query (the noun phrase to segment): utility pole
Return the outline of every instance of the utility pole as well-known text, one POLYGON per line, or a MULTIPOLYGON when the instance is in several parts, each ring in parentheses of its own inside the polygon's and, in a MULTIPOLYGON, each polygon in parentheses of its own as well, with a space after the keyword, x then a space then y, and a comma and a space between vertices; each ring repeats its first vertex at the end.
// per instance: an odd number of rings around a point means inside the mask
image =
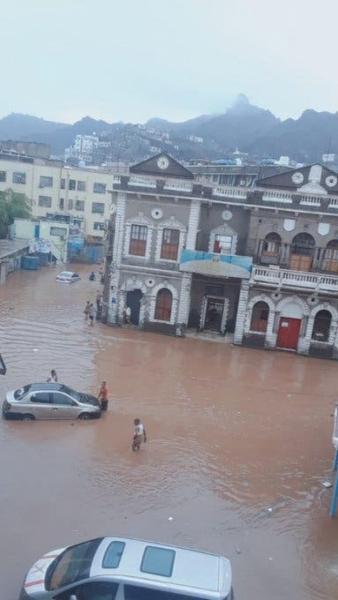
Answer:
POLYGON ((113 250, 115 234, 115 215, 111 214, 108 224, 105 248, 106 249, 104 276, 103 303, 103 307, 101 321, 107 324, 110 302, 111 272, 111 268, 113 257, 113 250))

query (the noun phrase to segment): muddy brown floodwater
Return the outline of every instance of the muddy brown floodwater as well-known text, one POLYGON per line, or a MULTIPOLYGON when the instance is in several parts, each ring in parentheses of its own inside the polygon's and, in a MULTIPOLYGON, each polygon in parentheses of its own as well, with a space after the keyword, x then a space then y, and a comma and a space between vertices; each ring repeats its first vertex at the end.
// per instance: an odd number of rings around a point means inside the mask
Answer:
POLYGON ((60 380, 79 390, 97 392, 100 382, 106 378, 110 392, 109 412, 98 422, 0 422, 0 531, 1 557, 0 564, 1 600, 16 600, 24 573, 34 560, 48 550, 99 535, 118 534, 195 547, 226 555, 232 562, 236 600, 333 600, 338 597, 338 520, 328 518, 330 494, 320 483, 330 477, 332 418, 333 407, 337 396, 338 365, 334 362, 305 358, 287 353, 273 353, 196 340, 172 338, 97 324, 91 329, 84 320, 83 309, 86 300, 94 297, 99 284, 87 281, 88 268, 81 267, 82 281, 72 286, 55 283, 55 269, 14 273, 0 291, 0 349, 6 360, 9 373, 0 379, 1 398, 8 390, 33 381, 45 380, 51 367, 57 370, 60 380), (145 422, 150 440, 138 455, 130 450, 132 419, 139 415, 145 422))

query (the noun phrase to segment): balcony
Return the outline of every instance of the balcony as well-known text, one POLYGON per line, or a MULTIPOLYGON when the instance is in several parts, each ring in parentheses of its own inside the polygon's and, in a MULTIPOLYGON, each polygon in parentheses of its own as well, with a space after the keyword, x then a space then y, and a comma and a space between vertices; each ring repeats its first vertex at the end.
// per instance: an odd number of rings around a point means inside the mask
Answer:
POLYGON ((252 258, 247 256, 241 256, 184 249, 182 252, 180 260, 180 271, 185 272, 192 273, 214 277, 228 277, 245 279, 249 279, 252 267, 252 258))
POLYGON ((338 274, 338 248, 334 239, 331 246, 329 245, 323 248, 314 246, 310 247, 300 246, 296 244, 289 244, 278 242, 270 241, 266 238, 265 240, 260 240, 258 246, 258 251, 254 259, 255 263, 268 266, 274 265, 296 271, 308 272, 310 271, 338 274))
POLYGON ((250 283, 255 284, 257 283, 278 289, 299 289, 308 290, 314 292, 322 292, 336 294, 338 293, 338 277, 331 275, 282 269, 278 267, 272 267, 254 266, 251 274, 250 283))

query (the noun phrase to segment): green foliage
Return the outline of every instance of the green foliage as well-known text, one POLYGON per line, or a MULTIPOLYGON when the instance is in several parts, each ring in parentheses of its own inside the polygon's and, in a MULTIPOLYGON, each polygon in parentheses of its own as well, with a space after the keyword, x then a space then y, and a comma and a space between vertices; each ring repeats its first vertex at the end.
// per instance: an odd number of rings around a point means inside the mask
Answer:
POLYGON ((31 208, 27 197, 23 194, 17 193, 10 189, 5 191, 0 191, 0 238, 5 238, 7 235, 9 226, 13 223, 15 218, 29 218, 31 215, 31 208))

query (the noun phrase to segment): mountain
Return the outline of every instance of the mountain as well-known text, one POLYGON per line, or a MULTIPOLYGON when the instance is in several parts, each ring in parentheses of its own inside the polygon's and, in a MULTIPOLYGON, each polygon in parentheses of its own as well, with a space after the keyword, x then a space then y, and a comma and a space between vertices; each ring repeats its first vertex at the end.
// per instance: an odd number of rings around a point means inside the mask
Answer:
POLYGON ((295 159, 304 162, 310 162, 321 160, 321 155, 328 152, 338 154, 338 113, 321 112, 317 112, 313 110, 307 110, 302 113, 299 119, 288 119, 282 122, 278 122, 271 130, 262 135, 258 136, 245 147, 251 153, 253 152, 258 155, 267 155, 271 156, 286 155, 292 156, 295 159))
POLYGON ((42 134, 49 134, 54 132, 58 129, 64 127, 69 127, 69 125, 62 123, 48 121, 34 116, 16 113, 12 113, 0 120, 0 139, 10 139, 36 141, 36 136, 42 134))
MULTIPOLYGON (((105 132, 110 132, 112 125, 102 120, 97 120, 87 116, 71 125, 66 125, 59 127, 53 131, 37 134, 34 139, 39 142, 44 142, 50 144, 53 153, 62 155, 65 148, 70 146, 74 142, 74 138, 79 134, 84 135, 88 135, 95 134, 99 135, 105 132)), ((0 122, 0 133, 1 131, 1 120, 0 122)))
MULTIPOLYGON (((28 115, 13 113, 0 120, 0 140, 10 139, 35 141, 50 144, 54 155, 62 156, 65 148, 72 144, 77 134, 96 134, 110 143, 110 159, 139 160, 156 151, 164 150, 179 159, 200 158, 223 158, 237 149, 257 158, 278 158, 282 155, 287 155, 300 162, 314 162, 320 160, 323 153, 338 153, 338 113, 320 112, 308 109, 297 119, 280 120, 268 110, 251 104, 244 94, 240 94, 234 103, 222 114, 201 115, 183 122, 172 122, 159 118, 150 119, 145 125, 118 122, 110 123, 87 116, 71 125, 63 123, 53 122, 28 115)), ((102 157, 103 163, 108 157, 102 157)))

